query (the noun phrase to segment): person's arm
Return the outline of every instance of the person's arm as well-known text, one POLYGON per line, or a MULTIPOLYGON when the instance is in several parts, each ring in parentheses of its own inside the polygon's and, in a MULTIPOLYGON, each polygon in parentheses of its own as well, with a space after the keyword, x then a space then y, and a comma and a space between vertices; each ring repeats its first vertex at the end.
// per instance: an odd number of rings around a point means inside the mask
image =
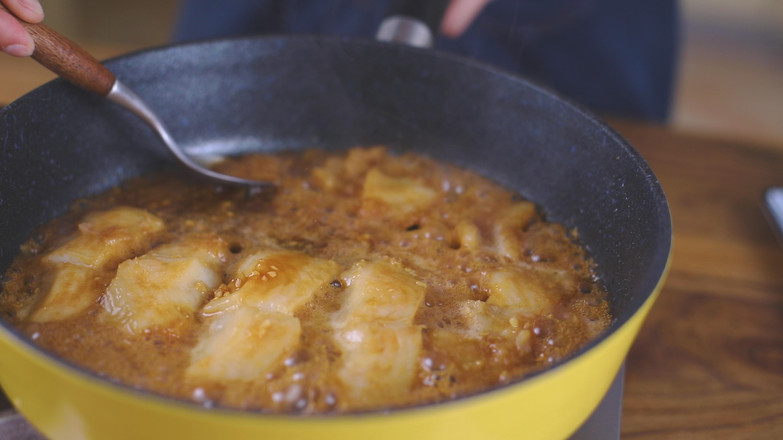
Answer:
MULTIPOLYGON (((17 20, 5 11, 0 9, 0 50, 10 55, 17 56, 30 56, 33 52, 35 46, 31 37, 17 20)), ((0 0, 3 5, 21 19, 31 23, 37 23, 43 20, 44 14, 42 7, 38 0, 0 0)))
POLYGON ((441 27, 441 32, 445 35, 453 38, 459 36, 464 33, 472 22, 486 5, 493 0, 451 0, 443 19, 441 27))

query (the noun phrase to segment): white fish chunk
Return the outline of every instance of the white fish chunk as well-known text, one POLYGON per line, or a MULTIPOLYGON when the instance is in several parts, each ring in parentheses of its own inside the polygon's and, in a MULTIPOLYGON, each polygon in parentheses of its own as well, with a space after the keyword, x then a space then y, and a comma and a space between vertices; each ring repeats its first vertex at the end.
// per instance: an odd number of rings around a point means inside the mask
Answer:
POLYGON ((488 280, 489 294, 487 304, 500 306, 518 312, 531 315, 541 313, 553 305, 553 294, 540 282, 536 278, 534 272, 527 273, 515 270, 502 270, 491 273, 488 280))
POLYGON ((464 249, 475 252, 481 249, 482 245, 481 233, 475 223, 465 220, 463 220, 456 225, 454 229, 454 236, 456 244, 462 249, 464 249))
POLYGON ((362 202, 365 209, 367 208, 367 203, 378 202, 385 206, 383 211, 392 214, 405 214, 425 208, 435 201, 438 193, 433 189, 411 178, 403 177, 392 177, 385 174, 376 168, 372 168, 366 175, 362 195, 362 202))
POLYGON ((119 264, 117 273, 101 300, 102 305, 109 315, 131 333, 136 333, 155 328, 176 330, 177 325, 181 324, 192 318, 204 301, 221 282, 222 267, 228 251, 228 245, 216 235, 189 238, 182 241, 162 245, 139 257, 119 264))
POLYGON ((356 325, 344 328, 336 332, 335 339, 342 352, 338 378, 345 388, 348 399, 347 406, 352 407, 374 402, 394 402, 408 394, 417 373, 418 359, 422 345, 421 327, 410 325, 385 325, 368 323, 364 325, 356 325))
POLYGON ((383 401, 389 402, 408 393, 415 377, 422 343, 422 329, 413 323, 415 315, 424 298, 426 286, 402 267, 385 261, 359 263, 342 275, 347 286, 344 304, 334 317, 332 325, 335 330, 335 342, 342 352, 337 374, 348 399, 344 404, 348 408, 375 401, 378 396, 384 396, 383 401))
POLYGON ((521 240, 524 228, 536 214, 535 205, 530 202, 524 201, 511 205, 498 215, 499 219, 494 228, 495 247, 498 254, 514 260, 520 260, 522 257, 523 244, 521 240))
POLYGON ((191 363, 186 372, 187 376, 193 379, 216 381, 238 380, 249 381, 263 378, 269 373, 282 366, 283 361, 297 349, 300 343, 301 327, 299 319, 293 316, 294 312, 312 298, 322 286, 335 279, 339 274, 339 265, 333 261, 311 257, 301 252, 274 249, 255 252, 241 261, 234 277, 229 284, 237 290, 226 292, 212 300, 202 309, 207 324, 191 354, 191 363))
POLYGON ((490 334, 501 334, 509 328, 509 321, 512 316, 509 310, 477 300, 467 300, 459 303, 459 311, 460 315, 464 321, 466 327, 461 333, 471 339, 481 339, 490 334))
POLYGON ((401 266, 384 261, 361 261, 340 276, 347 287, 345 303, 336 316, 334 322, 338 326, 348 326, 360 324, 375 323, 402 324, 411 325, 415 315, 424 298, 427 286, 401 266))
POLYGON ((161 234, 165 232, 165 226, 162 220, 146 211, 130 207, 120 207, 105 211, 87 214, 79 225, 78 230, 69 240, 43 257, 43 261, 51 273, 48 288, 32 310, 28 318, 35 322, 46 322, 67 319, 80 313, 97 302, 101 294, 94 284, 102 271, 112 269, 122 261, 147 251, 161 234))
POLYGON ((79 313, 86 309, 97 300, 97 296, 85 293, 95 291, 96 271, 87 267, 67 263, 63 263, 55 266, 47 277, 48 294, 36 306, 27 319, 34 322, 48 322, 66 319, 79 313))
POLYGON ((97 269, 101 269, 115 265, 124 260, 147 251, 151 246, 153 241, 165 228, 164 221, 144 210, 130 207, 119 207, 106 211, 96 212, 88 214, 78 226, 78 233, 70 240, 44 257, 44 262, 51 263, 68 263, 97 269))
POLYGON ((186 377, 196 380, 221 381, 239 380, 246 381, 262 378, 281 366, 286 358, 291 355, 298 345, 301 334, 301 327, 298 319, 287 314, 266 312, 253 307, 240 307, 211 318, 208 329, 191 352, 191 363, 186 370, 186 377))
POLYGON ((296 309, 311 299, 320 287, 336 278, 339 273, 339 265, 334 261, 312 257, 300 252, 275 249, 256 252, 241 261, 233 278, 228 284, 238 288, 234 291, 214 299, 204 307, 203 314, 209 315, 244 305, 251 306, 270 312, 293 314, 296 309))

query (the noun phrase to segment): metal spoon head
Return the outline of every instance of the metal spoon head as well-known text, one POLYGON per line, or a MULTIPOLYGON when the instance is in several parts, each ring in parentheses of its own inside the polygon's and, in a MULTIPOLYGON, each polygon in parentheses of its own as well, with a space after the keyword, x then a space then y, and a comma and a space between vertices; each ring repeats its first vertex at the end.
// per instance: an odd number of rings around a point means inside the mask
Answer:
POLYGON ((115 80, 110 92, 105 97, 127 109, 139 117, 151 127, 178 161, 197 174, 217 183, 238 186, 247 186, 252 188, 261 189, 275 186, 270 182, 243 178, 217 172, 204 165, 183 151, 174 140, 160 119, 145 103, 137 94, 118 80, 115 80))

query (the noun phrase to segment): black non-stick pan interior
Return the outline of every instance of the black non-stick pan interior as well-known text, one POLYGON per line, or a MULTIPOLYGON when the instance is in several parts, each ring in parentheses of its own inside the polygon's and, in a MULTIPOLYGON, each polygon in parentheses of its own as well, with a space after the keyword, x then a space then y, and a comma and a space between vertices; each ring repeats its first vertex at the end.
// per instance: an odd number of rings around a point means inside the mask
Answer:
MULTIPOLYGON (((175 46, 126 56, 107 63, 110 69, 160 113, 175 138, 188 149, 225 153, 318 147, 331 148, 384 144, 394 149, 409 149, 471 168, 515 190, 541 205, 549 218, 578 228, 580 240, 588 246, 610 293, 617 326, 626 321, 650 295, 664 271, 670 248, 671 226, 665 196, 645 161, 615 132, 584 110, 523 79, 461 58, 430 51, 360 40, 307 37, 264 38, 258 37, 175 46)), ((129 177, 173 164, 163 146, 143 123, 116 105, 57 80, 26 95, 0 112, 0 254, 0 273, 6 270, 21 245, 41 223, 65 211, 75 199, 101 192, 129 177)))

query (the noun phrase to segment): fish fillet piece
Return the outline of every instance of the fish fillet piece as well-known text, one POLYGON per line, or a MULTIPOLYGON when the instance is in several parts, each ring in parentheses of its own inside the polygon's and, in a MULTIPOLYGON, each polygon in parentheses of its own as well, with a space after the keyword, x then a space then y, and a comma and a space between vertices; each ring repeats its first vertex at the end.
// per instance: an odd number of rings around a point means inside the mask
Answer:
POLYGON ((508 330, 510 326, 509 323, 513 315, 509 309, 496 306, 483 301, 475 300, 467 300, 459 303, 459 313, 465 323, 466 327, 461 333, 471 339, 481 339, 490 334, 500 334, 508 330))
POLYGON ((209 302, 202 310, 207 326, 191 353, 191 363, 185 375, 193 379, 217 381, 238 380, 250 381, 260 379, 282 365, 283 361, 297 349, 300 343, 301 327, 299 319, 293 316, 294 312, 312 298, 322 286, 335 279, 339 274, 339 265, 333 261, 311 257, 301 252, 275 249, 255 252, 239 262, 234 278, 228 284, 237 290, 226 292, 209 302))
POLYGON ((422 345, 422 328, 412 323, 416 313, 424 298, 426 286, 401 266, 384 261, 370 262, 364 261, 357 264, 343 275, 346 286, 346 298, 341 308, 334 316, 332 325, 335 330, 335 342, 342 352, 337 375, 346 393, 347 400, 343 402, 347 409, 375 401, 391 402, 409 392, 417 370, 417 361, 422 345), (376 400, 378 396, 384 396, 383 400, 376 400))
POLYGON ((151 246, 153 241, 164 231, 165 226, 162 220, 144 210, 130 207, 119 207, 106 211, 96 212, 88 214, 78 226, 78 233, 70 240, 44 257, 44 262, 51 263, 68 263, 98 269, 109 267, 129 258, 147 251, 151 246))
POLYGON ((421 327, 411 325, 384 325, 369 323, 347 327, 336 332, 335 339, 342 352, 338 378, 346 390, 347 408, 357 407, 376 402, 394 402, 406 396, 417 374, 418 360, 422 345, 421 327))
POLYGON ((469 300, 459 303, 458 310, 463 325, 458 330, 450 332, 441 332, 440 339, 445 342, 450 337, 462 337, 476 341, 486 340, 488 336, 499 337, 510 343, 513 342, 520 353, 530 351, 531 332, 528 324, 533 316, 548 313, 559 300, 564 291, 576 288, 575 280, 568 272, 552 268, 525 265, 491 272, 487 274, 486 283, 489 295, 486 301, 469 300))
POLYGON ((50 273, 44 295, 33 308, 28 318, 35 322, 44 322, 67 319, 87 309, 100 298, 100 289, 94 288, 94 284, 102 271, 112 268, 124 260, 147 251, 161 234, 165 232, 165 226, 162 220, 144 210, 128 207, 120 207, 109 210, 87 214, 78 227, 78 231, 66 242, 42 258, 50 273))
POLYGON ((96 301, 97 296, 84 293, 96 290, 94 286, 97 281, 95 270, 85 267, 67 263, 63 263, 55 266, 47 277, 48 293, 36 306, 28 319, 34 322, 46 322, 62 320, 74 316, 87 308, 96 301))
POLYGON ((375 211, 367 208, 375 203, 380 202, 383 207, 383 211, 392 214, 405 214, 428 207, 436 198, 438 194, 435 190, 411 178, 403 177, 392 177, 385 174, 375 167, 367 173, 364 184, 362 194, 363 209, 367 211, 375 211))
POLYGON ((291 314, 299 307, 311 299, 320 287, 336 278, 339 274, 339 265, 334 261, 312 257, 300 252, 275 249, 255 252, 241 261, 234 277, 228 284, 238 289, 232 292, 216 298, 206 305, 203 310, 205 316, 244 305, 252 306, 264 311, 291 314))
POLYGON ((475 223, 466 220, 462 220, 457 224, 454 230, 454 240, 460 249, 466 249, 472 252, 478 251, 482 245, 481 233, 475 223))
POLYGON ((553 305, 553 298, 543 284, 537 280, 534 272, 530 271, 529 273, 515 270, 503 270, 490 273, 488 278, 489 296, 487 304, 503 307, 513 311, 528 314, 539 314, 553 305))
POLYGON ((411 324, 416 313, 423 300, 427 286, 399 265, 384 261, 361 261, 341 276, 346 287, 346 298, 334 321, 336 326, 348 326, 368 323, 411 324))
POLYGON ((162 245, 139 257, 120 263, 115 276, 101 300, 102 305, 111 317, 132 334, 155 328, 167 328, 172 329, 192 318, 206 298, 222 281, 222 266, 228 252, 228 245, 216 235, 189 238, 178 242, 162 245))
POLYGON ((208 328, 191 352, 191 362, 185 373, 189 379, 219 381, 241 380, 246 381, 263 378, 280 366, 287 357, 291 355, 298 345, 301 334, 301 327, 298 319, 287 314, 266 312, 253 307, 243 307, 232 310, 228 310, 210 319, 208 328))
POLYGON ((514 260, 520 260, 522 257, 522 251, 524 248, 521 238, 525 226, 535 217, 536 213, 535 205, 530 202, 524 201, 511 205, 498 215, 499 219, 494 229, 495 246, 497 253, 514 260))

